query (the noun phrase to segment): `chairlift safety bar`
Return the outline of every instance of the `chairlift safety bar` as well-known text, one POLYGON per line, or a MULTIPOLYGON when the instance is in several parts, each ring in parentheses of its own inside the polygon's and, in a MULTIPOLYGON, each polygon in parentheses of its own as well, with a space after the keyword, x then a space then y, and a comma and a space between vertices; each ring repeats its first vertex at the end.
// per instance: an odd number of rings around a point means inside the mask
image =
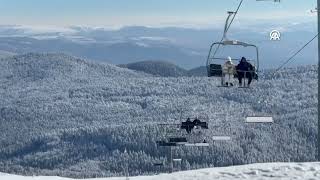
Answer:
POLYGON ((225 46, 227 45, 234 46, 251 47, 255 48, 256 50, 256 71, 260 70, 259 69, 259 50, 257 46, 255 45, 242 42, 238 41, 226 41, 222 42, 217 42, 213 43, 210 47, 210 49, 207 59, 207 68, 209 72, 210 68, 211 60, 215 57, 211 57, 212 50, 214 46, 219 45, 225 46))

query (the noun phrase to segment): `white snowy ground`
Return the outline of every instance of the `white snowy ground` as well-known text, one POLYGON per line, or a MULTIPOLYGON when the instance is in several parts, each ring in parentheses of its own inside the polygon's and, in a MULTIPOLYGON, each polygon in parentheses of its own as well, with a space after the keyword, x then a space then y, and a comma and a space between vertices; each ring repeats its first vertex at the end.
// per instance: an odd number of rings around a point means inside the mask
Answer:
MULTIPOLYGON (((258 180, 270 179, 279 180, 291 180, 295 179, 300 180, 320 180, 320 162, 314 163, 278 163, 256 164, 240 166, 205 169, 198 170, 179 172, 171 174, 162 174, 154 176, 150 176, 130 177, 129 180, 237 180, 241 179, 258 180)), ((27 177, 0 173, 0 179, 3 180, 70 180, 72 179, 57 177, 27 177)), ((125 177, 118 177, 114 178, 107 178, 89 179, 92 180, 125 180, 125 177)))

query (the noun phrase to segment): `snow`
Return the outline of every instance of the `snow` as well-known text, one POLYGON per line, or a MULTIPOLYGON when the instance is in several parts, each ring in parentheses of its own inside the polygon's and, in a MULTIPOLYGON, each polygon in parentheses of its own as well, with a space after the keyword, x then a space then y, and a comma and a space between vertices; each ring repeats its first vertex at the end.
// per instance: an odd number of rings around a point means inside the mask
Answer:
MULTIPOLYGON (((155 172, 157 168, 150 167, 153 163, 164 162, 166 169, 170 165, 166 164, 167 150, 158 149, 154 141, 165 140, 170 136, 168 129, 154 126, 159 123, 173 123, 176 118, 197 117, 208 120, 210 127, 203 136, 192 142, 201 142, 205 139, 211 145, 203 151, 192 150, 198 147, 177 149, 175 158, 182 158, 181 169, 185 170, 189 169, 238 164, 246 164, 258 162, 314 161, 316 156, 316 142, 317 128, 316 124, 317 106, 316 90, 317 84, 316 66, 284 70, 275 80, 265 79, 255 83, 252 89, 223 89, 216 87, 219 82, 205 77, 194 77, 164 78, 147 76, 111 65, 94 63, 60 54, 38 54, 32 53, 2 60, 0 75, 1 85, 0 92, 2 99, 0 106, 2 119, 0 128, 1 134, 1 154, 4 154, 0 160, 2 172, 21 173, 32 175, 57 175, 78 178, 84 177, 121 176, 128 162, 130 164, 129 173, 135 176, 155 172), (270 113, 274 118, 274 124, 245 124, 245 117, 270 113), (215 142, 216 137, 230 136, 232 140, 227 142, 215 142), (126 146, 127 154, 122 148, 126 146), (263 102, 257 104, 257 99, 263 102)), ((304 167, 299 167, 294 170, 304 169, 304 167)), ((220 169, 208 171, 215 172, 220 169)))
MULTIPOLYGON (((153 176, 147 176, 131 177, 128 179, 135 180, 160 180, 164 179, 169 180, 211 180, 215 179, 224 180, 251 179, 250 180, 278 179, 285 180, 297 179, 312 180, 320 179, 320 162, 314 162, 310 163, 276 163, 254 164, 248 165, 227 167, 215 168, 187 171, 181 172, 177 172, 170 174, 161 174, 153 176)), ((29 177, 14 175, 4 174, 0 174, 0 179, 11 180, 69 180, 69 178, 53 177, 42 176, 36 177, 29 177)), ((98 178, 95 180, 118 180, 127 179, 124 177, 117 177, 113 178, 98 178)), ((87 180, 93 180, 92 178, 87 180)))

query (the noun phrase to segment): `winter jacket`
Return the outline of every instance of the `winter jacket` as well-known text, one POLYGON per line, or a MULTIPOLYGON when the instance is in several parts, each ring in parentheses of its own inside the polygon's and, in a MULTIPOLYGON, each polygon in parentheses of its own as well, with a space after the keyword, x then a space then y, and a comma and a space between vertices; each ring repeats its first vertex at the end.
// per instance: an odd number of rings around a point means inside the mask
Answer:
POLYGON ((237 66, 237 68, 236 66, 237 71, 242 72, 251 72, 255 70, 253 69, 255 69, 253 65, 246 61, 241 61, 237 66))
POLYGON ((230 61, 228 61, 223 65, 222 70, 223 74, 232 74, 232 75, 236 73, 235 69, 235 65, 230 61))

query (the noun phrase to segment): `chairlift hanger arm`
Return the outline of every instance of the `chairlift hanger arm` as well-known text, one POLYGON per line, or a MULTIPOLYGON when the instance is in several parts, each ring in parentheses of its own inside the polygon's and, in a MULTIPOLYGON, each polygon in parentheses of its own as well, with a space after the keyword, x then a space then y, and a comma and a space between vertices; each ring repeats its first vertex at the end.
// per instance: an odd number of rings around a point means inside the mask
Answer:
MULTIPOLYGON (((221 42, 225 39, 227 38, 227 33, 231 26, 233 22, 241 7, 244 0, 241 0, 235 12, 228 12, 229 14, 226 21, 224 32, 224 34, 220 42, 221 42), (232 14, 233 15, 234 15, 231 20, 229 24, 229 20, 232 14)), ((221 45, 222 44, 218 44, 218 46, 215 50, 213 54, 215 54, 212 56, 215 56, 221 45)), ((281 0, 255 0, 258 1, 268 1, 279 2, 280 4, 281 0)), ((212 46, 211 45, 209 56, 210 56, 212 50, 212 46)), ((207 66, 209 65, 207 61, 207 66)), ((209 57, 208 58, 209 60, 209 57)))
POLYGON ((223 39, 225 39, 226 41, 227 37, 227 33, 229 29, 230 26, 228 26, 232 24, 229 23, 229 21, 232 15, 235 16, 236 14, 236 12, 229 11, 228 14, 228 16, 226 20, 225 25, 223 37, 223 39))
MULTIPOLYGON (((229 14, 228 19, 227 17, 225 28, 226 26, 224 33, 224 34, 221 40, 219 41, 222 42, 226 37, 226 35, 232 24, 235 18, 239 11, 240 7, 241 7, 244 0, 241 0, 235 12, 233 13, 234 15, 231 20, 229 24, 229 20, 232 14, 230 13, 232 12, 228 12, 229 14)), ((220 44, 216 49, 214 53, 214 55, 216 54, 220 47, 220 44)))

